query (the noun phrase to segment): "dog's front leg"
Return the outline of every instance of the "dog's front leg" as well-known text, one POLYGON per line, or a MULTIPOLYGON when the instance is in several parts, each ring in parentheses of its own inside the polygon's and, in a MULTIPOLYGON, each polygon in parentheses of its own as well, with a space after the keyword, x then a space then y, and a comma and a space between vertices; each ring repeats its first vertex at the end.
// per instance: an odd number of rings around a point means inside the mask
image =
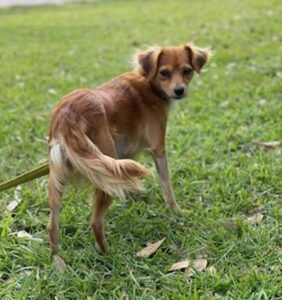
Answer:
POLYGON ((169 176, 169 172, 168 167, 166 152, 161 150, 161 154, 159 151, 153 151, 156 168, 159 175, 160 179, 161 186, 163 191, 165 200, 168 206, 172 209, 176 211, 179 210, 179 207, 175 199, 175 198, 173 190, 169 176))

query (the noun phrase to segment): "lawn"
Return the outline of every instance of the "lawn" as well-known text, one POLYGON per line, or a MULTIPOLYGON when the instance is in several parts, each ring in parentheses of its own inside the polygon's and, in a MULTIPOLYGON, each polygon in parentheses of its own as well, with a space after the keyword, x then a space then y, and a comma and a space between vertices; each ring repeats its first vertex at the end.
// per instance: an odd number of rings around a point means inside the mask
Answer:
MULTIPOLYGON (((91 209, 91 191, 70 187, 65 195, 61 212, 61 254, 68 266, 66 273, 58 273, 52 264, 46 230, 48 211, 46 187, 48 179, 44 177, 23 185, 20 190, 12 189, 0 194, 0 299, 6 299, 243 299, 282 299, 282 257, 281 253, 282 217, 282 169, 281 148, 270 149, 258 143, 282 140, 281 47, 281 22, 282 6, 279 0, 259 0, 237 1, 202 0, 108 1, 104 0, 86 4, 72 4, 64 6, 1 9, 0 17, 0 182, 37 166, 47 159, 48 122, 52 109, 61 96, 74 89, 84 87, 94 87, 129 69, 129 58, 136 48, 143 48, 151 44, 176 45, 193 40, 198 46, 210 46, 214 51, 214 56, 205 73, 195 77, 191 85, 189 97, 176 104, 171 112, 167 137, 171 176, 177 200, 182 209, 180 215, 169 212, 163 201, 157 177, 155 173, 144 180, 144 193, 125 200, 116 199, 107 216, 106 233, 109 243, 109 253, 102 257, 96 252, 89 224, 91 209), (198 256, 207 259, 209 269, 191 275, 182 271, 167 273, 168 268, 174 263, 184 259, 195 260, 198 256), (137 258, 136 253, 148 243, 162 239, 166 239, 156 254, 148 259, 137 258), (5 207, 18 196, 22 201, 10 214, 5 207), (264 218, 253 225, 246 219, 259 212, 264 218), (17 233, 23 230, 32 235, 32 239, 18 237, 17 233)), ((154 171, 152 159, 144 154, 139 160, 154 171)))

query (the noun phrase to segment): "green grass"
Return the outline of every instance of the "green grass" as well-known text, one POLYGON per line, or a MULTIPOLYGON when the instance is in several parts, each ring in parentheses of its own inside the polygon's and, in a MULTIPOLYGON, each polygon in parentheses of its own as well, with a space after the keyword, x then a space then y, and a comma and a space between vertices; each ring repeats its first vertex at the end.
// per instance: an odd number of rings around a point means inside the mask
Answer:
MULTIPOLYGON (((168 135, 168 148, 172 180, 178 202, 185 211, 179 215, 171 214, 164 205, 156 175, 144 180, 145 192, 138 197, 115 201, 107 215, 106 232, 110 246, 107 256, 99 256, 94 248, 89 223, 91 209, 89 192, 70 188, 65 196, 61 217, 61 254, 68 264, 68 272, 59 275, 52 265, 46 231, 48 212, 45 177, 24 185, 21 191, 22 203, 9 215, 4 207, 14 199, 14 190, 0 194, 0 299, 85 299, 89 296, 98 299, 282 299, 282 259, 277 250, 281 245, 282 160, 279 151, 266 152, 249 147, 252 142, 282 140, 281 49, 281 2, 277 0, 219 1, 156 0, 152 1, 97 1, 93 3, 51 7, 2 9, 0 15, 0 182, 39 165, 47 156, 46 137, 48 133, 48 122, 52 109, 61 96, 76 88, 93 87, 129 69, 128 59, 135 48, 153 44, 176 45, 192 40, 199 46, 212 46, 215 54, 206 72, 192 81, 189 98, 177 103, 171 112, 168 135), (193 259, 200 254, 206 256, 209 265, 216 268, 217 274, 213 277, 206 272, 198 273, 192 278, 183 272, 165 273, 171 264, 185 258, 193 259), (167 239, 154 257, 143 261, 134 255, 149 241, 156 241, 163 237, 167 239), (245 218, 255 212, 265 215, 260 225, 250 225, 245 218), (14 233, 25 230, 43 242, 18 238, 14 233)), ((140 160, 149 167, 153 167, 152 159, 146 156, 140 160)))

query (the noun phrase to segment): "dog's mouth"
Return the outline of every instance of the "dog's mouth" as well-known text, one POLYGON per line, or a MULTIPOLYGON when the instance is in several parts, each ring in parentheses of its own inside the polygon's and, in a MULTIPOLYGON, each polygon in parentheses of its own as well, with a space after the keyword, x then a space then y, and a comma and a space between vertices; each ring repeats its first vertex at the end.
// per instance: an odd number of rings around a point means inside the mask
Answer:
POLYGON ((174 96, 173 99, 178 100, 182 99, 183 98, 185 97, 183 96, 174 96))
POLYGON ((180 100, 186 97, 187 95, 187 93, 184 94, 180 96, 174 95, 171 96, 172 99, 176 100, 180 100))

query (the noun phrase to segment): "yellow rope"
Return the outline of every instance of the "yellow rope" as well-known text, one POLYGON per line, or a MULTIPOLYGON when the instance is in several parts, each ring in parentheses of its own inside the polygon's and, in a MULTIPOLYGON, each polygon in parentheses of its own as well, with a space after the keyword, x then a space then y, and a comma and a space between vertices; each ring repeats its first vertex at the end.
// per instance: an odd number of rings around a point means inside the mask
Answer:
POLYGON ((12 179, 0 184, 0 192, 4 191, 10 188, 32 180, 48 174, 49 174, 49 164, 47 163, 43 165, 23 174, 16 177, 12 179))

